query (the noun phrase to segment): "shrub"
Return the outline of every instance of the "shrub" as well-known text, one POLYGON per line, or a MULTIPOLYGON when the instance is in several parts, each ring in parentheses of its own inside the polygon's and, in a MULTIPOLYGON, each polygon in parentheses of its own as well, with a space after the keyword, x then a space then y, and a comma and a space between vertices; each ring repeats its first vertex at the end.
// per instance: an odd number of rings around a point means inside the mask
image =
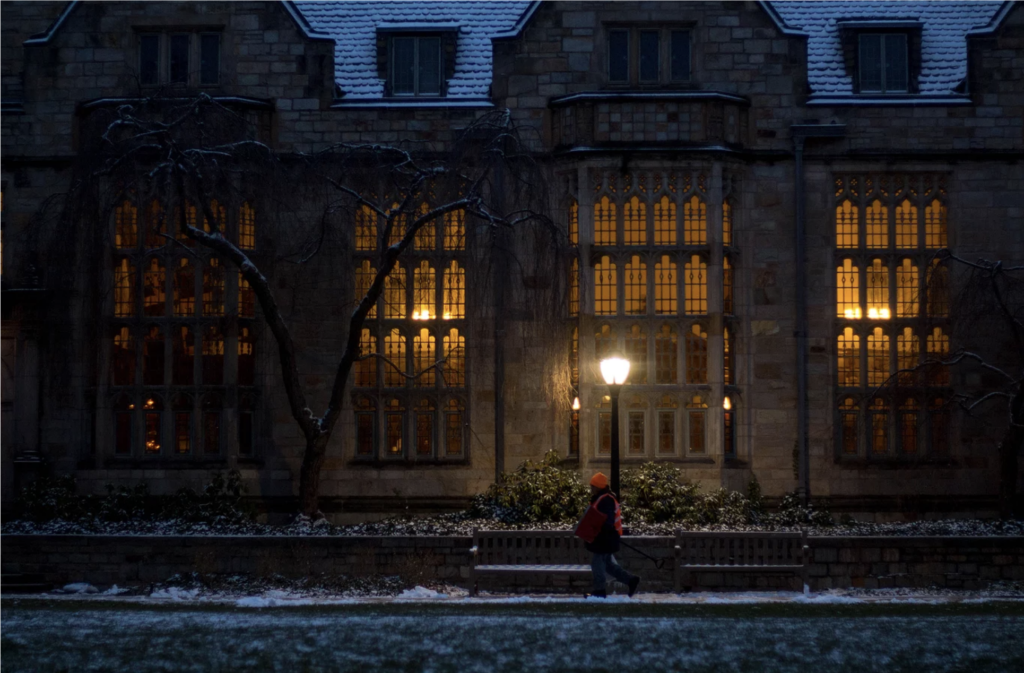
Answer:
POLYGON ((21 490, 17 499, 17 508, 22 518, 37 522, 56 520, 76 521, 88 515, 85 499, 77 495, 74 476, 66 475, 58 477, 41 477, 21 490))
POLYGON ((254 520, 254 512, 252 506, 244 500, 247 489, 241 481, 240 473, 236 470, 230 470, 226 477, 219 472, 215 472, 210 483, 200 495, 192 489, 186 488, 179 489, 167 502, 161 514, 163 519, 175 519, 198 523, 242 523, 254 520))
POLYGON ((680 470, 672 465, 647 462, 637 468, 624 471, 622 478, 624 515, 631 520, 649 523, 658 523, 683 520, 691 513, 699 496, 696 485, 682 483, 680 470))
POLYGON ((540 462, 526 461, 511 473, 504 473, 498 483, 491 485, 485 493, 475 498, 470 513, 474 516, 490 518, 507 523, 568 522, 579 520, 589 503, 588 489, 581 482, 577 471, 560 467, 561 458, 556 451, 549 451, 540 462))
POLYGON ((148 518, 151 514, 151 498, 147 482, 142 482, 133 487, 106 485, 107 495, 99 499, 95 507, 96 516, 101 520, 112 522, 123 522, 148 518))

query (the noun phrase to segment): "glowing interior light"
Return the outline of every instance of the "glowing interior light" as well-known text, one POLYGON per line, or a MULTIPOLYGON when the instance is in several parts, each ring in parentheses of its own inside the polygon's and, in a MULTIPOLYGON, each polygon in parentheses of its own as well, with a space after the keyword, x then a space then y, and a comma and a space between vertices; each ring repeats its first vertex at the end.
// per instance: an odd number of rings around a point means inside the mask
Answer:
POLYGON ((577 397, 576 396, 572 404, 572 408, 574 411, 578 411, 581 407, 579 398, 577 397))
POLYGON ((732 408, 731 401, 729 397, 725 397, 723 401, 723 407, 725 410, 729 410, 732 408))
POLYGON ((868 318, 871 319, 879 319, 879 313, 877 309, 875 308, 869 308, 868 311, 868 318))
POLYGON ((446 310, 443 314, 443 318, 444 320, 448 320, 452 319, 451 313, 447 311, 446 310))
POLYGON ((844 317, 847 319, 859 319, 861 316, 861 310, 858 306, 858 308, 848 308, 844 310, 844 317))
POLYGON ((609 385, 619 385, 623 384, 628 376, 630 368, 630 364, 628 360, 619 356, 614 356, 601 361, 600 366, 602 375, 605 381, 609 385))
POLYGON ((879 318, 885 320, 890 319, 891 316, 890 309, 886 308, 882 308, 879 312, 879 318))

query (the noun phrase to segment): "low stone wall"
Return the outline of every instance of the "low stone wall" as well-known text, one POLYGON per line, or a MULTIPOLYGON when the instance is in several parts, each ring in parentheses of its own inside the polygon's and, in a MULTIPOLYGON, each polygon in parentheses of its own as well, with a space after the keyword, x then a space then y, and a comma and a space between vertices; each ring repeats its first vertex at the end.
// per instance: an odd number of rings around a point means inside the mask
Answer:
MULTIPOLYGON (((468 586, 471 537, 226 537, 4 535, 0 536, 2 573, 34 573, 55 585, 84 581, 100 586, 141 584, 163 581, 175 574, 195 572, 302 577, 345 575, 354 577, 401 576, 411 583, 439 582, 468 586)), ((812 590, 835 588, 937 587, 978 589, 998 580, 1024 581, 1024 537, 809 537, 812 559, 809 574, 812 590)), ((628 537, 627 543, 662 562, 651 560, 625 547, 618 556, 621 563, 644 578, 644 590, 671 591, 673 537, 628 537)), ((701 589, 798 589, 798 580, 785 576, 707 572, 696 576, 701 589)), ((524 576, 481 581, 480 589, 524 590, 582 590, 588 581, 524 576)))

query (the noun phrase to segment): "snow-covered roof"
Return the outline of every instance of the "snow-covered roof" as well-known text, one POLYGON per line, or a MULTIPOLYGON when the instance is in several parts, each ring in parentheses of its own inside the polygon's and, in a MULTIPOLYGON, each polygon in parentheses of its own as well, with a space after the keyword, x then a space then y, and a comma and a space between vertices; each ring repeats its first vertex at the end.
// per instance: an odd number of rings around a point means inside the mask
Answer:
POLYGON ((388 1, 370 2, 295 2, 313 29, 336 39, 335 66, 336 81, 343 94, 342 102, 380 100, 384 94, 384 81, 378 76, 376 34, 379 29, 390 29, 397 25, 422 27, 425 31, 432 26, 440 32, 458 27, 454 75, 448 82, 447 99, 488 101, 492 79, 492 39, 512 32, 534 3, 523 1, 514 2, 456 1, 433 2, 429 0, 421 3, 388 1))
POLYGON ((819 1, 771 1, 771 7, 788 26, 807 35, 809 85, 813 96, 826 96, 833 98, 853 95, 853 80, 843 61, 840 31, 840 25, 863 25, 867 22, 888 22, 883 27, 915 24, 921 27, 921 69, 919 79, 920 94, 930 96, 950 96, 967 75, 967 35, 993 22, 999 14, 1008 10, 1011 3, 993 2, 964 2, 910 1, 886 2, 819 1))

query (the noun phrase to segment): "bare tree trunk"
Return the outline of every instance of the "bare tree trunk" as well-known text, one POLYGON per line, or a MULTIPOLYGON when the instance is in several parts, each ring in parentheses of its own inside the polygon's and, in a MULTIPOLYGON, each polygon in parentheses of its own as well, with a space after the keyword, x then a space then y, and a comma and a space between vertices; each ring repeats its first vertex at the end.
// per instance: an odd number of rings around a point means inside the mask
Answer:
POLYGON ((1024 442, 1024 384, 1018 389, 1010 404, 1010 422, 999 448, 1000 472, 1000 516, 1004 519, 1012 518, 1016 513, 1016 488, 1018 477, 1018 457, 1024 442))
POLYGON ((326 450, 329 434, 322 434, 315 438, 307 440, 307 443, 300 472, 300 483, 299 487, 300 501, 300 512, 312 518, 318 518, 320 514, 318 498, 321 472, 326 456, 326 450))

